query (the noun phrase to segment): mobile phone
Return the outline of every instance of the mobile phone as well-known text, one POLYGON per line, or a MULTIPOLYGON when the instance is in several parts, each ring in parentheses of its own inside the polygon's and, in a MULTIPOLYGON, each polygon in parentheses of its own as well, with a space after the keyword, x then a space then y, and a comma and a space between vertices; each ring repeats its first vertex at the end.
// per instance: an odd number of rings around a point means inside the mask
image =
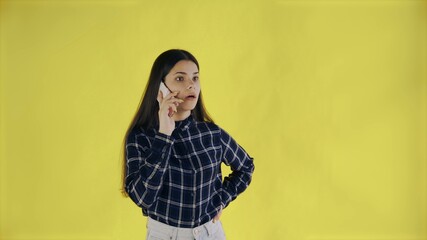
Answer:
POLYGON ((162 92, 163 96, 164 99, 168 94, 172 93, 170 91, 162 81, 160 84, 160 91, 162 92))

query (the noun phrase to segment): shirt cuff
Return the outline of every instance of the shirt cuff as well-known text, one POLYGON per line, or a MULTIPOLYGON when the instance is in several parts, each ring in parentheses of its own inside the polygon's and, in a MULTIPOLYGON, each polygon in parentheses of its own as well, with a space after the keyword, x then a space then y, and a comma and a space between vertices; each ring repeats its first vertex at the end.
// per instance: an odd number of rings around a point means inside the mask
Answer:
POLYGON ((227 207, 232 200, 232 196, 224 189, 222 189, 222 202, 221 204, 223 209, 227 207))
POLYGON ((172 136, 164 134, 165 133, 157 132, 155 136, 155 140, 160 140, 164 142, 172 144, 174 140, 172 136))
POLYGON ((159 152, 163 153, 167 151, 168 147, 169 147, 173 144, 174 140, 171 136, 158 132, 157 132, 155 136, 155 138, 152 144, 152 148, 159 152))

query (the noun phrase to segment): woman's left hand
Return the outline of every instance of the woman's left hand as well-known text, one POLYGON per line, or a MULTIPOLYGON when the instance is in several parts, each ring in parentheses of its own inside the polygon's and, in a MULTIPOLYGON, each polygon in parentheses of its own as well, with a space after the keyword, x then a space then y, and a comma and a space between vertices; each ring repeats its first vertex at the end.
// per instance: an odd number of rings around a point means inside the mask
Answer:
POLYGON ((221 205, 221 208, 217 215, 213 218, 213 222, 214 224, 217 220, 218 222, 221 216, 222 212, 223 209, 221 205))

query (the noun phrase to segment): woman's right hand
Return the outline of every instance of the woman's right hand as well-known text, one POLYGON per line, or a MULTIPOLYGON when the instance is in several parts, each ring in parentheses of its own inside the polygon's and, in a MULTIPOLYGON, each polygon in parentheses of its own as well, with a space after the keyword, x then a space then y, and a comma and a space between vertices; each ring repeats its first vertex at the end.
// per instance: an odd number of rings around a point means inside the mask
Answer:
POLYGON ((181 102, 182 104, 183 100, 178 98, 174 97, 177 96, 178 92, 173 92, 163 97, 163 94, 160 90, 157 97, 157 99, 159 103, 159 132, 170 136, 172 133, 175 127, 175 122, 173 118, 173 114, 177 112, 177 107, 181 102), (169 109, 171 109, 171 115, 169 109))

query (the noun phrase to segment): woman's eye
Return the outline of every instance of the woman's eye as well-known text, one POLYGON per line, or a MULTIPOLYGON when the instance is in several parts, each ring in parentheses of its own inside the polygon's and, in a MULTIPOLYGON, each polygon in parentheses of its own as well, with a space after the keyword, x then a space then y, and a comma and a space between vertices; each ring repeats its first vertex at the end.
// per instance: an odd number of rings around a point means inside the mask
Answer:
POLYGON ((179 77, 177 77, 176 80, 179 81, 183 81, 185 79, 181 76, 179 77))
POLYGON ((193 76, 193 81, 198 81, 199 79, 198 75, 197 77, 196 75, 194 78, 193 76))

